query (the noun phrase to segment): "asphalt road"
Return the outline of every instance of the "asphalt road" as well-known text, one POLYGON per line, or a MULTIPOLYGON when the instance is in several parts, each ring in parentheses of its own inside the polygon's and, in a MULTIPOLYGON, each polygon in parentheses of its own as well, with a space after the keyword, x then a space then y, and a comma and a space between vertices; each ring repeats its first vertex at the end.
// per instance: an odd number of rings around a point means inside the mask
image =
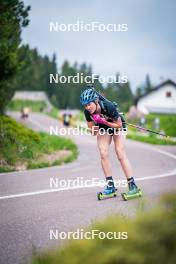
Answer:
MULTIPOLYGON (((176 190, 176 147, 168 146, 152 146, 147 144, 126 140, 126 151, 134 169, 134 174, 138 184, 144 192, 144 198, 132 200, 127 202, 122 201, 120 194, 126 190, 122 185, 118 191, 119 195, 115 198, 102 201, 97 200, 96 193, 102 189, 102 187, 88 185, 87 187, 77 186, 64 186, 66 180, 81 179, 103 179, 103 174, 101 169, 99 156, 96 146, 96 138, 91 136, 71 136, 78 145, 80 153, 79 158, 75 161, 67 165, 41 169, 9 173, 0 173, 0 263, 5 264, 11 264, 30 263, 30 257, 33 252, 43 250, 57 246, 65 242, 64 240, 50 239, 50 230, 64 231, 66 232, 71 231, 91 225, 94 220, 103 218, 110 214, 115 213, 132 216, 144 205, 148 210, 155 204, 163 193, 176 190), (62 179, 62 186, 51 186, 51 180, 58 181, 62 179)), ((49 132, 51 126, 62 127, 56 120, 44 115, 32 113, 29 120, 25 121, 26 125, 36 130, 41 130, 49 132)), ((121 170, 112 145, 110 151, 110 156, 113 172, 113 176, 115 180, 123 180, 125 179, 121 170)), ((19 115, 15 113, 12 115, 19 121, 19 115)))

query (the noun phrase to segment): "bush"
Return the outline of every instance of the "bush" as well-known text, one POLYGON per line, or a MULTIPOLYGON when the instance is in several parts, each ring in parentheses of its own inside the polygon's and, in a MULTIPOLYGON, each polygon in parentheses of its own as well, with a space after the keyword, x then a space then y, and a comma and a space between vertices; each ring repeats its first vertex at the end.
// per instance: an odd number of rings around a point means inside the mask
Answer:
POLYGON ((60 263, 65 264, 88 264, 92 263, 101 264, 149 264, 147 263, 154 264, 158 263, 161 264, 171 264, 176 263, 176 194, 168 194, 162 201, 160 208, 156 208, 151 212, 142 212, 133 219, 125 218, 121 216, 117 215, 106 220, 105 221, 94 224, 91 229, 97 229, 106 232, 112 231, 119 232, 128 232, 128 239, 124 240, 119 240, 115 239, 111 240, 104 239, 84 240, 75 240, 68 243, 65 247, 44 253, 39 254, 34 256, 32 263, 35 264, 56 264, 60 263))
POLYGON ((6 163, 11 166, 11 165, 14 166, 19 159, 23 157, 24 159, 34 157, 32 149, 32 145, 36 145, 40 142, 41 138, 38 134, 29 129, 28 129, 22 125, 19 124, 14 120, 6 116, 0 116, 0 147, 2 150, 0 155, 0 159, 5 161, 4 162, 6 163))
POLYGON ((18 162, 22 163, 27 162, 27 168, 33 168, 51 166, 54 164, 54 160, 51 164, 46 161, 41 161, 37 163, 37 159, 43 154, 49 154, 57 150, 71 150, 71 155, 66 158, 61 162, 67 162, 76 159, 78 153, 77 150, 77 146, 69 139, 64 138, 56 136, 52 136, 48 134, 43 132, 39 133, 33 131, 18 123, 14 120, 6 116, 0 116, 0 149, 2 149, 0 156, 0 172, 7 171, 15 170, 15 167, 18 162))

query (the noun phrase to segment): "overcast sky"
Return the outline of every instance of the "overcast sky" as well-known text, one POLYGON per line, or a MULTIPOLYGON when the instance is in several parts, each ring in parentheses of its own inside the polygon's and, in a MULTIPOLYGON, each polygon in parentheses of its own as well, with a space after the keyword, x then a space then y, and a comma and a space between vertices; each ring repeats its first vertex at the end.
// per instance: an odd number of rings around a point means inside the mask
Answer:
POLYGON ((64 60, 68 60, 72 65, 76 60, 79 64, 85 62, 92 65, 94 73, 105 75, 113 75, 117 72, 127 75, 133 90, 139 85, 144 82, 146 74, 149 74, 154 85, 161 83, 161 77, 165 79, 169 78, 176 82, 176 22, 175 24, 176 1, 172 0, 163 1, 157 0, 91 0, 87 1, 75 0, 65 0, 61 1, 57 0, 44 1, 38 0, 24 0, 25 5, 31 5, 31 10, 29 15, 30 23, 28 27, 23 29, 22 38, 24 44, 28 43, 32 48, 36 47, 42 56, 46 54, 50 56, 55 52, 57 56, 57 63, 60 68, 64 60), (112 23, 115 24, 128 24, 128 32, 49 32, 49 25, 50 21, 56 21, 60 24, 76 23, 78 20, 87 23, 94 21, 106 24, 112 23))

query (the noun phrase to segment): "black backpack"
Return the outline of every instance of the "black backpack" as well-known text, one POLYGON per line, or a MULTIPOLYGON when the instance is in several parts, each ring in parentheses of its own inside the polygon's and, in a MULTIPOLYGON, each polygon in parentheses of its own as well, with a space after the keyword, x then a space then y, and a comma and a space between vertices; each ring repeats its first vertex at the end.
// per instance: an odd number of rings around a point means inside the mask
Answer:
MULTIPOLYGON (((99 98, 99 102, 101 107, 106 114, 107 111, 105 106, 105 102, 108 102, 113 103, 113 104, 116 108, 118 112, 119 112, 118 104, 116 102, 112 102, 109 100, 105 98, 105 97, 95 90, 95 88, 92 88, 96 93, 97 94, 99 98)), ((126 129, 126 122, 124 116, 125 115, 121 112, 122 113, 119 113, 119 117, 120 116, 122 121, 122 125, 123 129, 126 129)))

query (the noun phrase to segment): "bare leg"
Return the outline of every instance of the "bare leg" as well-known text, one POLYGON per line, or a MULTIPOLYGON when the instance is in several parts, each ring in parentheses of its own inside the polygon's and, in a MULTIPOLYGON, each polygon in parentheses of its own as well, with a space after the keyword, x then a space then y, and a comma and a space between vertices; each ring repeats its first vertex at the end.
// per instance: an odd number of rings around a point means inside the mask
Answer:
POLYGON ((97 136, 97 143, 100 154, 102 168, 104 172, 105 177, 111 176, 112 174, 112 172, 109 159, 109 147, 111 143, 112 139, 112 136, 107 134, 102 135, 98 133, 97 136))
POLYGON ((124 147, 124 139, 123 135, 113 135, 113 138, 115 147, 115 151, 117 155, 117 157, 120 163, 124 173, 127 179, 131 178, 133 175, 132 168, 130 163, 126 155, 124 147))

